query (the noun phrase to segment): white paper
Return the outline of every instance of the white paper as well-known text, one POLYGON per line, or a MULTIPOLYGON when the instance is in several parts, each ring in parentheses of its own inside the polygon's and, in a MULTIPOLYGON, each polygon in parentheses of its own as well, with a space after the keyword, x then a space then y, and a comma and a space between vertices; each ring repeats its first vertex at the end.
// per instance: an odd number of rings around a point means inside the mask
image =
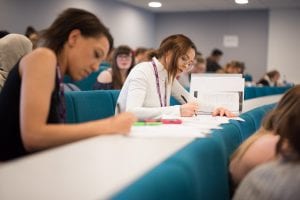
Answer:
POLYGON ((177 137, 198 138, 206 137, 204 136, 210 131, 206 129, 204 130, 200 130, 194 127, 190 126, 185 126, 174 124, 162 124, 164 125, 148 126, 133 126, 131 131, 129 135, 129 137, 141 137, 145 138, 146 137, 153 138, 177 137))

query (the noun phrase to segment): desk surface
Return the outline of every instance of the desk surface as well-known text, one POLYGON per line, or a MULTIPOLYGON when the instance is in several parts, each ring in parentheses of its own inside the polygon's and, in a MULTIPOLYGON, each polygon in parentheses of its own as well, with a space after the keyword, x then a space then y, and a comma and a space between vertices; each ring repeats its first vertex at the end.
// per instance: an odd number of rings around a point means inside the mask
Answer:
POLYGON ((105 199, 127 185, 164 160, 179 149, 191 142, 194 139, 188 138, 153 138, 149 139, 137 138, 132 138, 121 136, 103 136, 85 140, 61 147, 46 151, 18 160, 6 163, 0 165, 0 199, 47 199, 51 200, 56 199, 105 199))
MULTIPOLYGON (((113 136, 104 136, 92 138, 49 150, 17 160, 0 164, 0 199, 29 199, 33 200, 38 199, 48 200, 59 199, 106 199, 135 180, 174 153, 192 141, 192 138, 135 138, 117 135, 113 136)), ((254 108, 258 106, 275 102, 282 96, 276 94, 275 96, 259 98, 245 101, 244 111, 254 108)))

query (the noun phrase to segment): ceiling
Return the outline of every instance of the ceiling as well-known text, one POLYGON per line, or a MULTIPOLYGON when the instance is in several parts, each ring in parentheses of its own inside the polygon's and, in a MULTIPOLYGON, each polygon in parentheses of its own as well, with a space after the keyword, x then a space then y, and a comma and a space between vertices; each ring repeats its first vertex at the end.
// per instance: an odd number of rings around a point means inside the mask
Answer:
POLYGON ((249 3, 246 5, 238 5, 234 3, 234 0, 116 0, 116 1, 131 5, 135 7, 142 8, 154 12, 178 12, 197 11, 201 11, 224 10, 240 10, 257 9, 261 9, 294 8, 300 8, 300 0, 249 0, 249 3), (161 8, 149 8, 147 3, 151 1, 159 1, 163 4, 161 8))

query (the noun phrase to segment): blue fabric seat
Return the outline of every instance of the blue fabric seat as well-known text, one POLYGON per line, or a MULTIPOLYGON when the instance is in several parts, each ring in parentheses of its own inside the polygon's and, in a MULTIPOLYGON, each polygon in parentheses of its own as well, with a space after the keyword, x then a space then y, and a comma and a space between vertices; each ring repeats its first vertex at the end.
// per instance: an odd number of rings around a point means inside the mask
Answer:
POLYGON ((114 115, 114 111, 115 109, 114 104, 111 93, 103 90, 96 91, 83 91, 67 92, 65 95, 66 99, 67 115, 67 122, 76 122, 76 123, 89 121, 93 120, 106 118, 114 115))

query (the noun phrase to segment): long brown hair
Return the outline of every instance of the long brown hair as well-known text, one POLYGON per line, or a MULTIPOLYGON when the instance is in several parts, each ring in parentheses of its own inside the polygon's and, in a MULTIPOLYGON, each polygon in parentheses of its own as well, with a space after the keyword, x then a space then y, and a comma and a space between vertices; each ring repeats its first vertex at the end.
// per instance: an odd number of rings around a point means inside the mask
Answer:
POLYGON ((109 42, 110 46, 109 52, 113 46, 113 39, 109 31, 95 15, 87 11, 81 9, 73 8, 69 8, 62 12, 56 19, 49 28, 42 32, 42 38, 43 46, 47 47, 53 50, 57 54, 61 52, 65 43, 68 39, 69 35, 72 30, 76 29, 80 30, 81 34, 86 37, 98 37, 103 36, 107 38, 109 42))
POLYGON ((191 39, 186 36, 182 34, 175 34, 177 35, 172 35, 164 39, 161 43, 159 49, 155 50, 148 54, 148 55, 150 59, 155 56, 155 57, 159 59, 164 56, 167 52, 171 51, 173 53, 172 56, 171 61, 168 66, 166 66, 168 70, 168 80, 173 81, 177 73, 177 63, 179 58, 187 53, 187 51, 191 48, 195 50, 196 53, 197 51, 195 44, 191 41, 191 39))
POLYGON ((127 76, 133 67, 135 62, 133 52, 131 48, 129 46, 125 45, 122 45, 117 48, 116 48, 114 52, 111 66, 112 70, 112 80, 113 88, 116 89, 121 89, 123 85, 122 77, 117 62, 117 56, 123 54, 130 56, 131 56, 132 59, 131 64, 127 72, 127 76))
MULTIPOLYGON (((281 119, 288 119, 290 115, 292 115, 293 111, 295 110, 299 111, 300 116, 300 85, 298 85, 288 91, 281 99, 278 103, 276 107, 264 117, 261 128, 255 133, 242 143, 235 152, 231 155, 231 160, 236 158, 239 160, 253 143, 262 136, 269 133, 273 132, 274 134, 278 134, 280 137, 279 141, 277 145, 277 152, 280 153, 282 146, 282 139, 283 139, 282 135, 285 134, 282 130, 286 130, 284 126, 289 126, 289 124, 283 124, 287 122, 281 119)), ((292 134, 285 137, 299 137, 298 139, 300 139, 299 135, 295 134, 296 136, 292 134)), ((300 156, 300 140, 298 141, 299 154, 300 156)), ((293 144, 296 145, 298 144, 293 144)))
POLYGON ((300 159, 300 102, 300 85, 297 85, 288 91, 284 96, 280 104, 285 106, 286 110, 280 110, 277 112, 278 120, 275 128, 276 132, 280 137, 280 139, 276 147, 276 151, 277 155, 280 155, 287 159, 299 161, 300 159), (287 142, 288 146, 288 149, 284 146, 284 142, 287 142))

